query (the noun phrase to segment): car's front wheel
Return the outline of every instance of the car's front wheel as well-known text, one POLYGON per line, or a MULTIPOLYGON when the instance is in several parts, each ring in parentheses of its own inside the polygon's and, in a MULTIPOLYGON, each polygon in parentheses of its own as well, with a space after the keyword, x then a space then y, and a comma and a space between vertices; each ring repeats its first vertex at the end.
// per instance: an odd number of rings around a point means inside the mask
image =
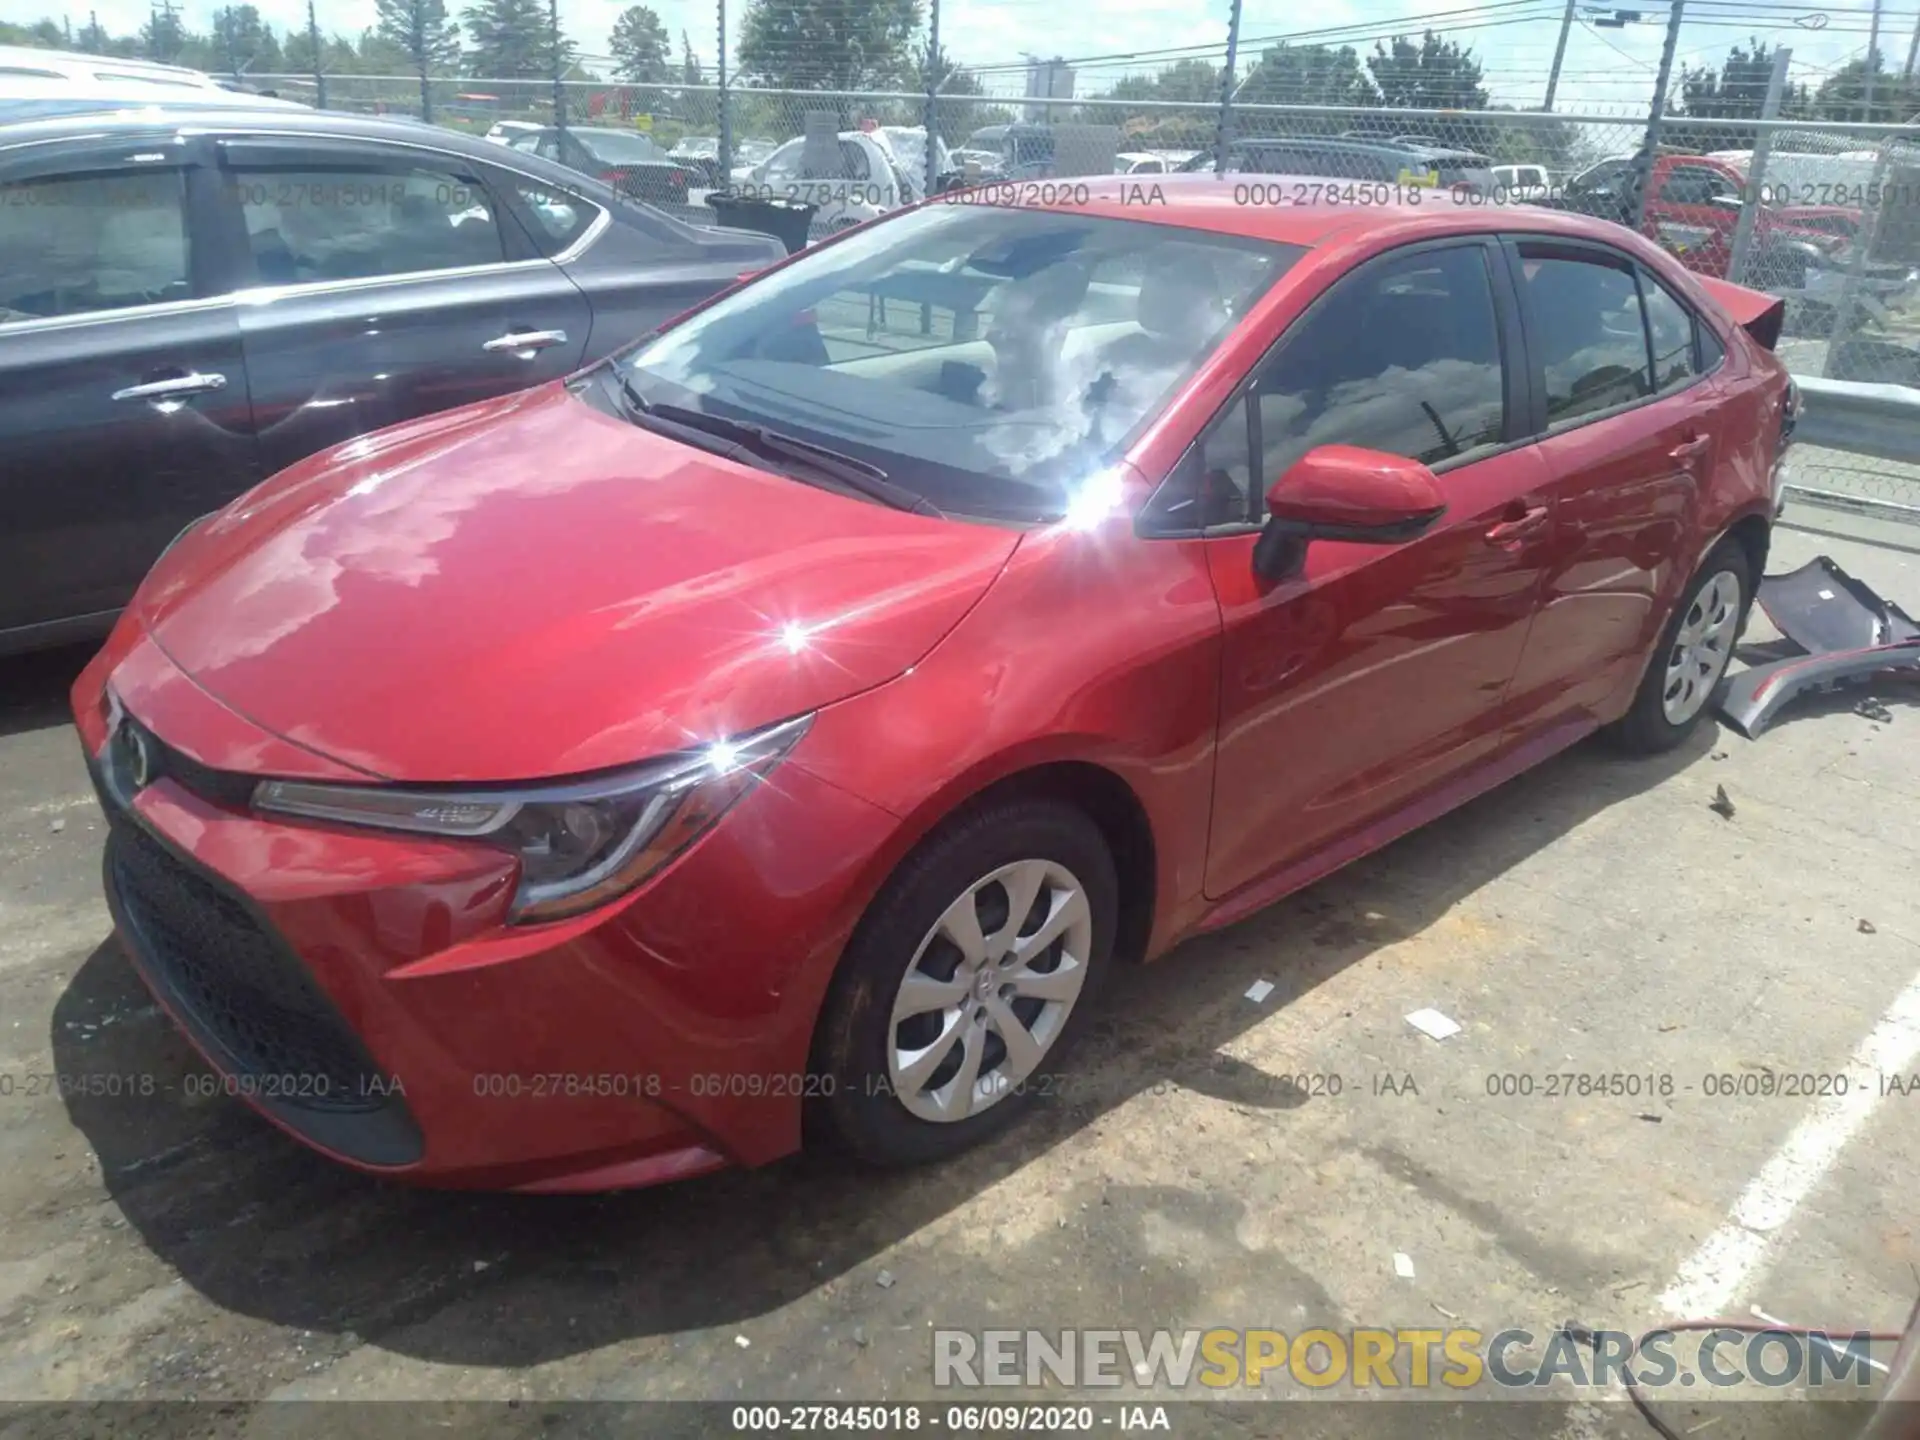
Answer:
POLYGON ((892 877, 857 930, 831 986, 814 1045, 820 1116, 849 1151, 876 1164, 909 1164, 938 1159, 971 1146, 1007 1123, 1042 1089, 1089 1008, 1114 940, 1118 885, 1111 855, 1098 827, 1075 807, 1049 798, 1014 798, 978 807, 925 842, 892 877))
POLYGON ((1705 713, 1732 657, 1752 592, 1751 567, 1745 550, 1738 542, 1728 538, 1717 545, 1693 577, 1652 658, 1630 711, 1610 729, 1612 738, 1625 750, 1649 754, 1674 748, 1688 736, 1705 713))

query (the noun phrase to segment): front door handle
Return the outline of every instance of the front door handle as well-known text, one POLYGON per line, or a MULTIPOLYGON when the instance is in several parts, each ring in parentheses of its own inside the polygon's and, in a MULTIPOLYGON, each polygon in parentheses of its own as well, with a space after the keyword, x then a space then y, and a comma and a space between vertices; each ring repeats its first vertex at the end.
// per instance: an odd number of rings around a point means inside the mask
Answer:
POLYGON ((1711 437, 1707 435, 1696 435, 1673 447, 1669 452, 1670 459, 1683 464, 1688 464, 1704 455, 1711 445, 1711 437))
POLYGON ((540 350, 567 343, 567 333, 562 330, 509 332, 485 342, 481 348, 488 353, 513 353, 517 358, 532 359, 540 350))
POLYGON ((114 401, 145 400, 162 403, 170 401, 177 402, 184 397, 223 389, 227 382, 223 374, 198 372, 140 384, 113 391, 111 397, 114 401))
POLYGON ((1546 528, 1549 512, 1548 506, 1541 505, 1526 508, 1523 513, 1494 525, 1486 532, 1486 539, 1493 544, 1513 546, 1534 536, 1546 528))

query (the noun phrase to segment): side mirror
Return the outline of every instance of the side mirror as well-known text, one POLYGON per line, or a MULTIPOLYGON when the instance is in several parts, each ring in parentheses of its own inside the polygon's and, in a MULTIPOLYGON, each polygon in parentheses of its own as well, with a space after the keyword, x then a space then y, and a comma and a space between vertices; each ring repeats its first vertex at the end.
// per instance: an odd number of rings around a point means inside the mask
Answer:
POLYGON ((1256 574, 1277 581, 1298 571, 1308 543, 1316 539, 1375 544, 1398 544, 1420 536, 1443 514, 1447 504, 1434 474, 1420 461, 1348 445, 1325 445, 1308 452, 1273 482, 1266 496, 1270 518, 1255 547, 1253 561, 1256 574))

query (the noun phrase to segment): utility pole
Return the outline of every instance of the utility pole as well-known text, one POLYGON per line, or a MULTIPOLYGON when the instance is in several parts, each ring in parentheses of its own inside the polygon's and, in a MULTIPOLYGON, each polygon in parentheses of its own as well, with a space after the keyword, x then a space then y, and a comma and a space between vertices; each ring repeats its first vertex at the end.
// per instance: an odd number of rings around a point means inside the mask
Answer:
POLYGON ((307 10, 309 39, 312 49, 312 60, 316 91, 317 108, 325 110, 327 102, 321 38, 318 28, 314 0, 308 0, 307 10))
POLYGON ((1235 78, 1242 9, 1241 0, 1230 0, 1230 13, 1225 64, 1221 84, 1221 101, 1217 127, 1215 151, 1215 174, 1225 174, 1232 136, 1233 100, 1236 89, 1235 78))
POLYGON ((565 58, 558 15, 557 0, 549 0, 549 10, 551 41, 553 52, 553 106, 556 128, 565 132, 565 99, 563 79, 565 58))
POLYGON ((1650 176, 1658 147, 1669 83, 1684 12, 1684 0, 1672 0, 1669 11, 1668 25, 1658 69, 1655 88, 1642 147, 1636 158, 1633 173, 1632 228, 1639 229, 1644 220, 1650 176))
MULTIPOLYGON (((719 138, 717 189, 730 192, 732 188, 733 141, 731 108, 727 66, 727 33, 726 0, 717 0, 717 45, 718 120, 719 138)), ((933 15, 934 34, 937 42, 938 6, 935 0, 933 15)))
POLYGON ((938 179, 936 157, 938 126, 938 93, 944 78, 939 68, 942 59, 939 38, 940 10, 939 0, 930 0, 930 21, 927 84, 924 127, 926 132, 922 187, 923 197, 932 195, 938 179))
MULTIPOLYGON (((1772 143, 1773 128, 1763 125, 1756 136, 1747 178, 1746 196, 1736 223, 1729 259, 1727 278, 1736 283, 1744 283, 1745 264, 1758 211, 1764 200, 1764 177, 1772 143)), ((1792 50, 1782 46, 1773 52, 1773 67, 1763 105, 1762 122, 1776 119, 1783 99, 1792 50)))
POLYGON ((1881 0, 1873 0, 1868 44, 1865 65, 1864 120, 1871 123, 1873 118, 1875 83, 1878 66, 1878 48, 1881 13, 1881 0))
MULTIPOLYGON (((151 9, 152 33, 157 40, 164 34, 170 45, 177 40, 175 0, 154 0, 151 9), (159 22, 161 16, 165 17, 167 23, 163 31, 159 22)), ((172 64, 178 57, 178 45, 174 44, 173 53, 165 55, 150 54, 144 58, 172 64)))
POLYGON ((1543 106, 1544 111, 1551 112, 1554 108, 1556 92, 1571 28, 1574 18, 1577 0, 1567 0, 1547 84, 1543 106))

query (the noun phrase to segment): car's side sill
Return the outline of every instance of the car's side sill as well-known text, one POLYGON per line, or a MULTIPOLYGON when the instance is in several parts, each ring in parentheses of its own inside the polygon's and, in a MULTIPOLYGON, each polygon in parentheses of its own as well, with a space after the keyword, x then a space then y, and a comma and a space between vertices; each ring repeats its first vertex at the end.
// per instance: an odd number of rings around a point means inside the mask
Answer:
POLYGON ((1231 925, 1367 855, 1533 767, 1598 730, 1599 724, 1589 713, 1572 714, 1466 772, 1429 789, 1404 806, 1340 838, 1320 850, 1256 880, 1224 898, 1200 919, 1194 932, 1203 933, 1231 925))

